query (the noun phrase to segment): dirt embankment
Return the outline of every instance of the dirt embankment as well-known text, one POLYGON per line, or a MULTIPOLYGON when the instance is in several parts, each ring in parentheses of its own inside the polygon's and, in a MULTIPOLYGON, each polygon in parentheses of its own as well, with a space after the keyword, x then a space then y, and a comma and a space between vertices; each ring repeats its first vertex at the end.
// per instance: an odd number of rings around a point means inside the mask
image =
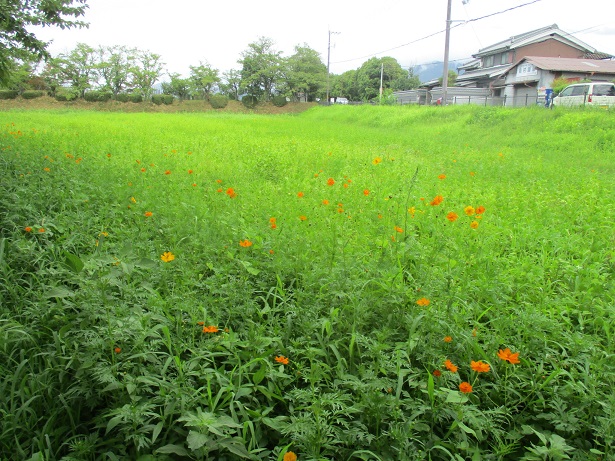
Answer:
POLYGON ((125 112, 129 113, 136 112, 156 112, 165 113, 188 112, 208 112, 266 114, 286 114, 299 113, 314 107, 317 103, 289 103, 282 107, 278 107, 270 103, 261 103, 253 109, 248 109, 240 101, 229 101, 227 107, 222 109, 213 109, 207 101, 198 100, 175 101, 170 105, 157 105, 150 102, 138 103, 113 101, 103 102, 88 102, 81 99, 69 102, 61 102, 49 97, 44 97, 33 99, 24 99, 19 97, 11 100, 0 100, 0 111, 5 111, 13 109, 26 109, 37 110, 54 109, 87 110, 102 111, 125 112))

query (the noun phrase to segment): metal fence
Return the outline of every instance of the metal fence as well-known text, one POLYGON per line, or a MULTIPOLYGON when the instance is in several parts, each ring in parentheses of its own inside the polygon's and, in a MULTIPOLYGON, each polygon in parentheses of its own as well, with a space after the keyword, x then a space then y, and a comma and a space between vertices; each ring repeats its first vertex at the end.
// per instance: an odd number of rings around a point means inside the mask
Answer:
MULTIPOLYGON (((545 105, 545 97, 538 94, 527 94, 514 97, 502 96, 492 96, 490 90, 486 88, 474 88, 452 87, 447 89, 446 105, 467 105, 472 104, 486 106, 505 106, 524 107, 540 105, 545 105)), ((442 88, 435 88, 431 90, 421 89, 394 92, 393 94, 397 99, 397 104, 441 105, 445 102, 442 99, 444 95, 442 88)))

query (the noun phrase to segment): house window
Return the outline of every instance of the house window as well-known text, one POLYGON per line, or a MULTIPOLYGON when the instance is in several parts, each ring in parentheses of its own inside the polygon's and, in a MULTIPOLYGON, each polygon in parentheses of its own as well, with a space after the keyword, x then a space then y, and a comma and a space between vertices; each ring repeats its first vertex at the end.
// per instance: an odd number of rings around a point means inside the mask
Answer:
POLYGON ((500 63, 503 64, 507 64, 508 62, 508 52, 503 52, 501 56, 501 60, 500 63))
POLYGON ((493 65, 494 59, 493 55, 491 56, 487 56, 483 58, 483 67, 485 68, 494 66, 493 65))
POLYGON ((537 71, 534 65, 529 63, 523 63, 517 67, 517 76, 536 75, 537 71))

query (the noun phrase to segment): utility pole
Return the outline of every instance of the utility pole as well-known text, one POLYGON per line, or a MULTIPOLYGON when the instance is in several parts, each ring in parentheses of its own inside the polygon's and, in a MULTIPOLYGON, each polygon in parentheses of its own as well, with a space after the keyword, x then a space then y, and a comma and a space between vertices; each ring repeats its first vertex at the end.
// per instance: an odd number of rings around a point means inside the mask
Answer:
POLYGON ((328 106, 330 102, 330 85, 329 81, 330 69, 330 57, 331 39, 331 35, 334 34, 338 34, 341 32, 332 32, 330 29, 328 32, 328 44, 327 65, 327 83, 326 102, 328 106))
POLYGON ((447 9, 446 30, 445 39, 444 62, 442 87, 443 87, 442 105, 446 105, 447 97, 448 78, 449 56, 450 27, 451 25, 451 4, 452 0, 448 0, 447 9))
POLYGON ((381 66, 380 85, 380 93, 379 91, 380 97, 380 104, 382 104, 383 88, 383 68, 384 66, 382 62, 381 66))

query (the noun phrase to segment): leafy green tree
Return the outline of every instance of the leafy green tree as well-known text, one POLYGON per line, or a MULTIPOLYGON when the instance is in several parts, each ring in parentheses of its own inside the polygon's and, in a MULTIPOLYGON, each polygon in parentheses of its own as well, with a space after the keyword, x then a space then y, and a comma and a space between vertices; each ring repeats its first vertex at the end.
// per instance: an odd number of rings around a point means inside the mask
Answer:
MULTIPOLYGON (((458 74, 453 70, 449 70, 448 73, 448 82, 447 87, 453 87, 455 84, 458 74)), ((443 77, 438 78, 439 84, 441 87, 443 82, 443 77)))
POLYGON ((222 93, 227 95, 230 99, 239 100, 239 96, 243 91, 241 76, 241 74, 238 70, 232 69, 226 72, 223 72, 221 81, 219 87, 222 93))
POLYGON ((59 79, 59 85, 68 85, 83 98, 86 90, 90 89, 96 78, 96 64, 97 62, 94 49, 88 45, 83 43, 78 43, 76 47, 67 54, 61 54, 56 58, 52 58, 49 62, 50 66, 53 70, 53 74, 59 79))
POLYGON ((209 97, 221 80, 219 76, 219 70, 212 68, 210 64, 206 62, 200 62, 199 66, 190 66, 190 76, 189 78, 193 92, 196 95, 201 99, 205 99, 209 100, 209 97))
POLYGON ((415 89, 419 87, 421 82, 419 77, 414 75, 412 69, 409 69, 408 72, 392 81, 390 88, 395 91, 403 91, 408 90, 415 89))
POLYGON ((132 78, 132 83, 135 88, 139 90, 145 100, 150 100, 153 93, 153 85, 161 78, 164 64, 161 61, 161 56, 157 54, 146 51, 139 50, 136 54, 133 67, 131 68, 132 78))
POLYGON ((26 90, 32 88, 31 81, 34 79, 33 72, 36 63, 25 62, 16 60, 11 60, 7 63, 9 71, 6 78, 0 86, 11 90, 15 90, 21 93, 26 90))
POLYGON ((162 89, 163 93, 175 96, 182 100, 190 98, 191 94, 191 82, 189 79, 181 78, 180 74, 174 73, 169 75, 170 79, 170 82, 162 82, 162 89))
POLYGON ((331 80, 331 91, 330 93, 332 97, 344 97, 350 100, 360 100, 359 90, 357 84, 357 70, 349 70, 340 75, 334 76, 331 80))
POLYGON ((131 70, 134 66, 137 50, 128 48, 124 46, 110 46, 106 47, 100 46, 96 51, 98 61, 95 66, 100 80, 102 81, 102 86, 110 91, 116 96, 127 89, 131 78, 131 70))
POLYGON ((34 34, 28 30, 28 26, 57 26, 61 28, 84 27, 86 23, 74 20, 83 15, 87 7, 86 0, 0 0, 0 83, 6 82, 15 67, 11 64, 12 60, 30 60, 34 59, 38 60, 50 58, 47 48, 48 43, 38 39, 34 34))
POLYGON ((306 44, 302 46, 296 46, 294 54, 288 58, 287 62, 286 77, 286 82, 288 91, 292 96, 294 100, 312 101, 326 89, 327 70, 326 65, 322 63, 319 53, 311 48, 306 44))
POLYGON ((357 71, 357 85, 359 89, 359 95, 361 99, 368 100, 378 97, 380 92, 381 76, 382 71, 382 85, 384 90, 392 87, 393 82, 404 76, 407 72, 403 70, 397 60, 391 57, 384 57, 382 58, 372 58, 365 62, 357 71))
POLYGON ((284 60, 281 56, 281 52, 277 51, 273 48, 274 43, 270 38, 260 37, 257 41, 249 44, 247 49, 242 54, 242 59, 237 62, 242 65, 241 77, 242 75, 242 84, 250 94, 257 96, 265 100, 269 100, 273 94, 276 84, 279 84, 282 76, 282 67, 284 60))

